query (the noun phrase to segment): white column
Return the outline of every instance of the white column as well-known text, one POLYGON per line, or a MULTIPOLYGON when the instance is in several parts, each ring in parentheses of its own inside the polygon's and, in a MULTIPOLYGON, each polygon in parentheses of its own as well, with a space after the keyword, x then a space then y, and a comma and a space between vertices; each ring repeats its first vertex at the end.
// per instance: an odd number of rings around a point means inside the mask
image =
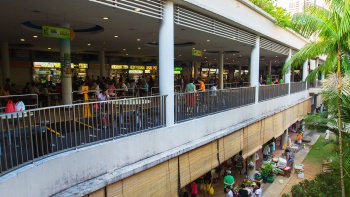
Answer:
POLYGON ((223 89, 224 87, 223 74, 224 68, 223 64, 224 66, 224 55, 222 51, 219 51, 218 55, 218 59, 219 75, 219 89, 223 89))
POLYGON ((251 55, 250 68, 250 86, 253 87, 255 86, 256 87, 255 96, 255 103, 258 103, 259 81, 259 68, 260 50, 260 36, 256 36, 256 39, 255 46, 252 47, 251 55))
POLYGON ((8 43, 6 42, 2 42, 1 45, 1 57, 2 73, 2 80, 3 84, 6 78, 11 78, 10 73, 10 69, 9 52, 8 43))
POLYGON ((173 81, 174 77, 174 3, 170 1, 166 1, 165 4, 163 14, 163 19, 161 22, 159 34, 159 77, 160 91, 160 95, 167 95, 166 100, 165 112, 166 122, 166 126, 170 126, 174 124, 174 85, 173 81))
POLYGON ((282 149, 286 149, 288 141, 288 137, 289 137, 288 133, 288 129, 287 128, 282 136, 282 144, 281 142, 282 146, 282 149))
POLYGON ((271 77, 272 69, 272 61, 269 61, 268 70, 268 75, 270 75, 271 77))
POLYGON ((104 77, 105 75, 105 54, 104 50, 102 50, 99 52, 99 56, 100 72, 100 78, 104 77))
POLYGON ((302 81, 306 81, 305 80, 308 74, 308 59, 304 62, 303 66, 302 77, 302 81))
POLYGON ((248 166, 247 170, 248 168, 247 172, 248 170, 247 175, 250 180, 251 180, 255 179, 256 163, 256 154, 258 153, 256 153, 252 154, 249 158, 248 156, 247 161, 248 165, 251 161, 252 162, 254 166, 253 168, 249 168, 248 166))
MULTIPOLYGON (((284 82, 287 83, 288 83, 288 94, 290 94, 290 90, 291 74, 291 66, 289 66, 289 68, 285 74, 284 77, 285 78, 284 82)), ((287 57, 286 62, 291 58, 292 54, 292 50, 290 49, 289 48, 289 53, 287 57)))
MULTIPOLYGON (((62 66, 62 101, 64 105, 71 104, 72 104, 72 71, 70 63, 71 63, 71 57, 70 59, 71 52, 70 43, 70 39, 60 39, 60 56, 62 61, 63 59, 62 66)), ((70 24, 62 24, 62 27, 66 28, 70 28, 70 24)))

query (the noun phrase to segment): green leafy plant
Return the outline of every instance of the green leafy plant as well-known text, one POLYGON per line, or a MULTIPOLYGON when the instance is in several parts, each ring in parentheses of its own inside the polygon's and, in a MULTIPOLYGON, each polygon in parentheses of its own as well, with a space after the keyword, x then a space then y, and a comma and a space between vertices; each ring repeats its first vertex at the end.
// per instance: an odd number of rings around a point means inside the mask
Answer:
POLYGON ((266 162, 265 164, 261 166, 261 170, 260 171, 263 175, 270 176, 272 175, 274 167, 273 166, 271 162, 266 162))

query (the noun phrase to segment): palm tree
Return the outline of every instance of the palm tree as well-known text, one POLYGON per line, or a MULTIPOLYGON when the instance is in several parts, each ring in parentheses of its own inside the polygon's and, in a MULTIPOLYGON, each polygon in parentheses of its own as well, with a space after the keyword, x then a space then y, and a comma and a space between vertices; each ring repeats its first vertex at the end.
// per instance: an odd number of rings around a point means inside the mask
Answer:
MULTIPOLYGON (((327 9, 316 6, 311 6, 306 9, 304 13, 297 14, 292 19, 292 25, 293 29, 305 37, 310 38, 313 36, 317 36, 316 40, 307 44, 288 61, 286 63, 283 70, 284 73, 292 67, 299 65, 309 58, 315 58, 321 55, 328 55, 324 63, 311 72, 307 78, 310 81, 316 78, 319 73, 324 73, 326 74, 337 71, 337 95, 340 95, 342 86, 342 74, 349 72, 350 32, 350 1, 346 0, 325 0, 327 7, 327 9)), ((342 128, 341 107, 341 100, 339 96, 337 98, 337 109, 339 145, 339 157, 342 194, 345 197, 345 193, 343 171, 342 128)))

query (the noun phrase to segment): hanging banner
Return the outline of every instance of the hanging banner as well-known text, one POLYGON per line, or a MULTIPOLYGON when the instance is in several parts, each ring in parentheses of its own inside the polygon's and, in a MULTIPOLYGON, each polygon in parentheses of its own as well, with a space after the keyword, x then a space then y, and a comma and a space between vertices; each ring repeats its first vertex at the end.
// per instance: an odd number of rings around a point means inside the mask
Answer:
POLYGON ((202 51, 200 50, 192 49, 192 56, 195 56, 202 57, 202 51))
POLYGON ((70 32, 71 34, 71 29, 67 28, 56 27, 48 26, 42 26, 42 33, 44 37, 54 38, 65 39, 71 39, 71 37, 70 32))

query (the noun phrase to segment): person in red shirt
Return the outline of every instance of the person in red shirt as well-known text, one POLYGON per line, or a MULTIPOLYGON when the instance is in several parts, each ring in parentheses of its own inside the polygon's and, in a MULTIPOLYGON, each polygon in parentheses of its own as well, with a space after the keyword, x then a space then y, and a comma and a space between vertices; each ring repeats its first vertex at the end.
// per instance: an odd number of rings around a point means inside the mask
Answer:
POLYGON ((195 181, 194 180, 191 184, 191 195, 192 197, 196 197, 198 193, 197 185, 195 181))

